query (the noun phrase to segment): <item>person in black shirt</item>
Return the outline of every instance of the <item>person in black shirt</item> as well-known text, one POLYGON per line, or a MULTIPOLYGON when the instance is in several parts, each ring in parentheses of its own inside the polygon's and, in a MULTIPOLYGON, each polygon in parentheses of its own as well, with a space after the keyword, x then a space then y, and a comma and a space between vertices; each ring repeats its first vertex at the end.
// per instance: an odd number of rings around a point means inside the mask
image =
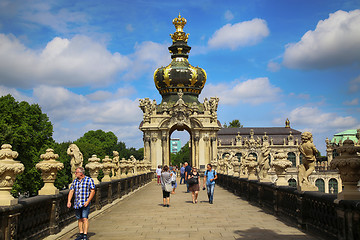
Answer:
POLYGON ((200 177, 198 171, 197 173, 197 168, 194 167, 189 175, 188 179, 194 179, 193 184, 189 183, 189 191, 193 192, 192 193, 192 199, 193 203, 197 203, 198 202, 197 197, 198 199, 198 194, 200 189, 199 188, 199 181, 200 177))

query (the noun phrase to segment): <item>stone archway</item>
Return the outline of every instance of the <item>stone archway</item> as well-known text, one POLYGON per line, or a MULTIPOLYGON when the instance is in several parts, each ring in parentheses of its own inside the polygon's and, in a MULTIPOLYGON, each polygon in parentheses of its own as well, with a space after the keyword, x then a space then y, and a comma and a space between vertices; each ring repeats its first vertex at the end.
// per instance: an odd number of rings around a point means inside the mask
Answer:
POLYGON ((168 165, 170 160, 170 136, 173 130, 187 130, 190 135, 190 146, 192 150, 191 165, 204 170, 206 164, 216 160, 217 154, 217 133, 220 128, 217 118, 217 110, 219 98, 212 96, 209 100, 205 98, 203 102, 198 101, 198 97, 205 85, 207 76, 204 69, 190 65, 188 58, 191 47, 187 45, 188 35, 183 30, 187 20, 179 15, 173 21, 176 31, 171 36, 173 43, 168 49, 171 54, 172 62, 167 66, 156 69, 154 73, 154 82, 157 89, 162 97, 162 102, 158 105, 155 100, 151 100, 148 98, 140 99, 140 107, 143 112, 143 120, 138 128, 143 131, 144 149, 144 159, 151 162, 152 169, 156 169, 157 165, 168 165))
MULTIPOLYGON (((179 100, 171 107, 164 103, 157 105, 155 101, 151 102, 149 99, 140 99, 140 106, 144 113, 143 120, 140 125, 140 130, 143 131, 144 149, 144 159, 149 160, 154 170, 158 165, 169 165, 170 161, 170 137, 172 132, 176 130, 182 131, 185 130, 189 132, 190 138, 190 146, 192 150, 191 161, 191 165, 204 170, 206 164, 217 158, 217 132, 220 128, 218 123, 216 114, 218 98, 211 98, 209 102, 213 102, 213 107, 205 110, 199 107, 203 107, 204 103, 200 103, 196 105, 185 103, 182 99, 182 91, 178 92, 179 100)), ((206 98, 205 105, 208 104, 206 98)))

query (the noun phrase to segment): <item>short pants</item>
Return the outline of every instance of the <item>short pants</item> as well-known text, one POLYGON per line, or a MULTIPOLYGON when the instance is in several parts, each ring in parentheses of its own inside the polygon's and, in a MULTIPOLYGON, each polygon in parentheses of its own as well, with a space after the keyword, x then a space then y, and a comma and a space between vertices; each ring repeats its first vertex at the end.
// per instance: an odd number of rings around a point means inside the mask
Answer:
POLYGON ((75 213, 76 217, 78 220, 84 218, 88 218, 88 217, 90 210, 90 204, 86 207, 82 207, 78 209, 75 209, 75 213))

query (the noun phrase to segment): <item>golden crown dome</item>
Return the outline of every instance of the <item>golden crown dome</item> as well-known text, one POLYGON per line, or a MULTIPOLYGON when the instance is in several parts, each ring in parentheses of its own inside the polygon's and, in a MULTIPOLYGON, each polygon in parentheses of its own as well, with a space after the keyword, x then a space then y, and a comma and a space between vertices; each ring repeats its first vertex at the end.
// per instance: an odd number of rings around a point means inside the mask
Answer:
POLYGON ((198 96, 201 92, 205 84, 207 76, 204 69, 190 65, 188 58, 188 54, 192 48, 187 45, 188 35, 183 30, 187 20, 180 15, 172 21, 177 31, 173 34, 170 34, 173 41, 173 44, 169 47, 169 51, 171 54, 172 62, 167 66, 156 69, 154 73, 154 80, 156 87, 163 98, 163 101, 170 102, 175 102, 178 98, 177 93, 181 90, 184 95, 183 100, 186 102, 198 102, 198 96))

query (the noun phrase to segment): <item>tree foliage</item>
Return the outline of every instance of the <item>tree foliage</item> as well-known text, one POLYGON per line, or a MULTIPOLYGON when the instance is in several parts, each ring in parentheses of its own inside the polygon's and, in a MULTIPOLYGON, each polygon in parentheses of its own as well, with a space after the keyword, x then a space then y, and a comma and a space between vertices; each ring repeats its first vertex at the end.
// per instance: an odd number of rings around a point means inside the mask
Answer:
POLYGON ((223 128, 242 128, 243 126, 238 119, 236 119, 234 120, 230 122, 229 121, 229 125, 225 124, 227 123, 225 122, 224 121, 223 128))
POLYGON ((0 118, 0 141, 1 145, 7 143, 12 145, 12 150, 16 151, 20 154, 16 160, 20 160, 25 167, 25 171, 21 174, 17 176, 12 192, 15 196, 19 193, 27 193, 34 196, 43 185, 40 173, 36 170, 35 166, 40 160, 40 154, 45 153, 46 149, 53 145, 54 141, 52 137, 53 131, 53 127, 47 115, 42 112, 38 104, 30 104, 24 101, 22 102, 18 102, 10 95, 6 96, 0 97, 0 107, 1 111, 0 118))
POLYGON ((178 153, 174 154, 171 154, 171 164, 174 165, 179 166, 183 163, 188 162, 190 163, 191 162, 190 159, 191 154, 189 146, 189 142, 187 142, 181 149, 178 153))

